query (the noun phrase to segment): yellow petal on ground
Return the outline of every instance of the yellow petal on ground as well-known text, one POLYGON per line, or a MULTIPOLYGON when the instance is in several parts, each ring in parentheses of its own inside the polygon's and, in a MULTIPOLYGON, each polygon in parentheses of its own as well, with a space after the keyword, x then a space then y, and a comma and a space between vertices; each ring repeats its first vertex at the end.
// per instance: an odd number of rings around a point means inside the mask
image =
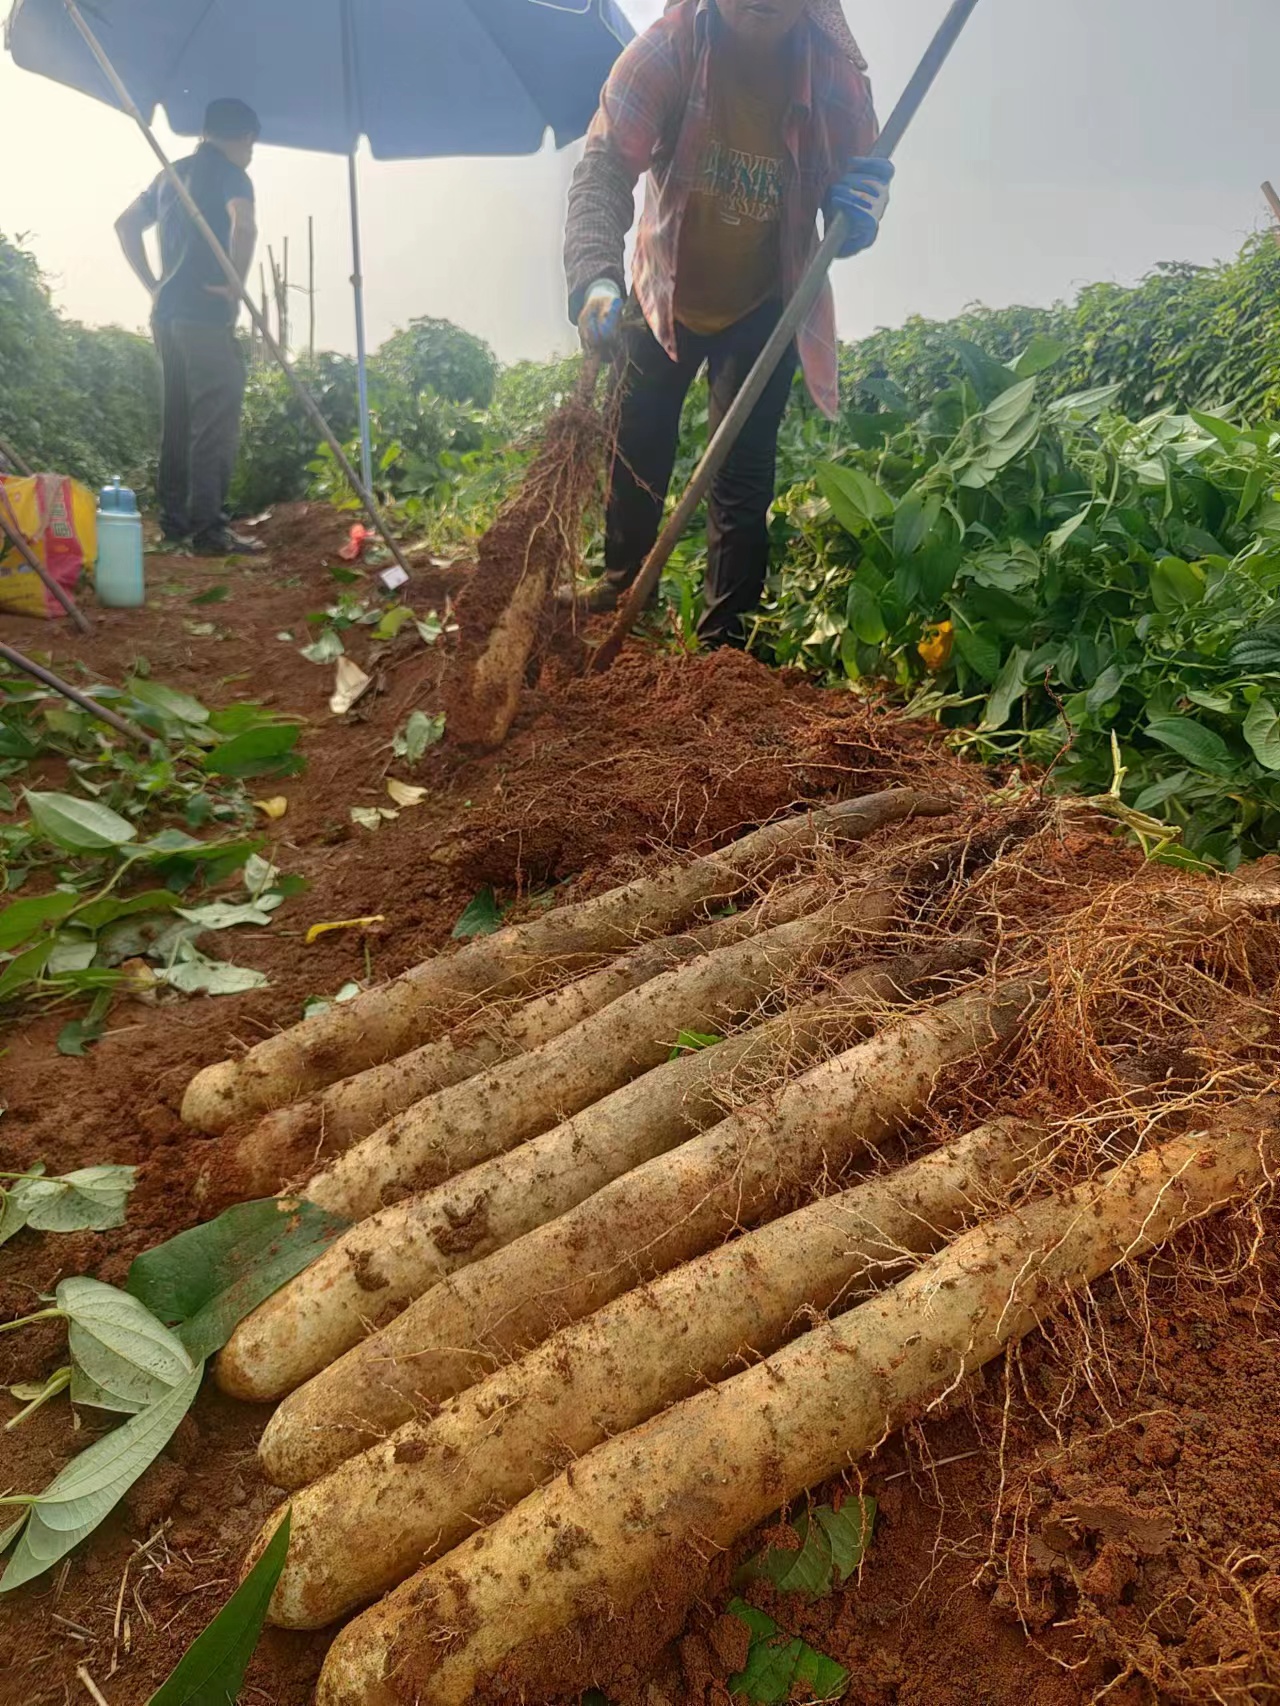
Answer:
POLYGON ((388 793, 398 806, 405 807, 420 804, 427 796, 429 790, 425 787, 411 785, 390 777, 386 783, 388 793))
POLYGON ((326 933, 337 931, 368 928, 385 921, 385 915, 373 915, 360 918, 336 921, 320 922, 309 928, 305 937, 305 944, 310 945, 326 933))
POLYGON ((281 818, 286 814, 288 807, 288 799, 284 796, 275 796, 268 799, 253 801, 254 808, 265 814, 269 819, 275 820, 281 818))

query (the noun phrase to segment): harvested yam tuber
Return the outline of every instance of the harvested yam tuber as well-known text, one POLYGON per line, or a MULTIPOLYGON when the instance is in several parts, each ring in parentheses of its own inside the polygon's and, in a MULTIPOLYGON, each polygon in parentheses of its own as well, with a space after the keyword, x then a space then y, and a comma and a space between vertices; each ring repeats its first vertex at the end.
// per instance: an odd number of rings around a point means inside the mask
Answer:
MULTIPOLYGON (((433 1420, 410 1424, 293 1497, 289 1556, 269 1611, 271 1621, 289 1628, 318 1628, 381 1594, 474 1532, 476 1513, 510 1507, 574 1458, 776 1348, 817 1315, 851 1306, 863 1293, 891 1282, 914 1254, 934 1249, 1017 1177, 1043 1143, 1043 1132, 1007 1121, 986 1126, 902 1169, 810 1205, 659 1278, 556 1334, 523 1359, 454 1399, 433 1420)), ((258 1549, 275 1533, 279 1512, 266 1524, 258 1549)))
POLYGON ((828 837, 854 842, 890 823, 915 815, 941 816, 953 809, 950 802, 909 789, 895 789, 771 823, 716 853, 470 942, 454 953, 438 956, 345 1004, 335 1006, 252 1048, 244 1056, 203 1069, 188 1085, 181 1117, 197 1129, 218 1133, 240 1119, 281 1106, 354 1073, 407 1052, 449 1030, 478 994, 493 998, 521 990, 548 960, 569 965, 625 951, 642 935, 666 934, 709 906, 732 899, 763 874, 795 858, 828 837))
MULTIPOLYGON (((324 1370, 274 1416, 264 1450, 268 1461, 298 1454, 302 1443, 336 1422, 365 1430, 364 1444, 477 1381, 507 1359, 646 1280, 714 1247, 736 1230, 778 1216, 790 1190, 809 1190, 825 1170, 835 1173, 923 1105, 940 1070, 1014 1033, 1034 1002, 1028 986, 1018 983, 994 991, 977 990, 902 1020, 673 1150, 620 1177, 566 1214, 436 1285, 393 1323, 324 1370)), ((327 1292, 295 1283, 288 1327, 276 1325, 268 1357, 258 1354, 252 1367, 256 1392, 298 1365, 288 1333, 313 1335, 327 1305, 327 1292)), ((239 1391, 247 1358, 233 1369, 231 1391, 239 1391)))
MULTIPOLYGON (((761 999, 847 946, 855 923, 879 931, 889 922, 894 900, 879 891, 840 901, 659 977, 533 1052, 426 1099, 365 1140, 304 1188, 309 1201, 355 1219, 418 1189, 428 1189, 552 1127, 561 1113, 577 1111, 666 1059, 681 1030, 723 1026, 749 1013, 761 999)), ((401 1214, 389 1229, 376 1222, 354 1226, 311 1265, 240 1323, 218 1360, 219 1381, 232 1396, 279 1397, 319 1371, 369 1333, 378 1314, 383 1322, 443 1276, 444 1267, 414 1243, 400 1257, 399 1240, 409 1223, 401 1214)), ((480 1205, 481 1227, 459 1226, 451 1240, 461 1254, 480 1242, 486 1209, 480 1205)))
POLYGON ((1215 1129, 1174 1140, 1069 1193, 1040 1200, 967 1233, 891 1290, 802 1336, 758 1365, 598 1447, 564 1474, 419 1573, 345 1628, 331 1647, 318 1685, 317 1706, 461 1706, 495 1678, 518 1692, 519 1651, 577 1621, 588 1607, 602 1615, 626 1608, 675 1555, 695 1582, 711 1551, 730 1546, 774 1509, 857 1461, 888 1434, 1038 1324, 1063 1293, 1153 1249, 1190 1220, 1225 1207, 1262 1183, 1275 1148, 1274 1119, 1259 1120, 1255 1107, 1215 1129))
POLYGON ((827 961, 856 949, 860 933, 880 934, 891 924, 896 898, 881 889, 840 898, 804 917, 760 931, 654 978, 540 1047, 406 1109, 305 1184, 305 1196, 324 1208, 354 1220, 438 1183, 541 1132, 666 1059, 682 1030, 715 1034, 750 1013, 760 1001, 827 961))
POLYGON ((654 938, 609 964, 523 1004, 481 1010, 445 1036, 406 1055, 336 1083, 308 1101, 269 1113, 235 1143, 229 1155, 205 1170, 226 1190, 229 1176, 243 1199, 273 1194, 315 1169, 320 1161, 337 1156, 397 1114, 422 1099, 556 1037, 615 1000, 667 970, 819 907, 825 891, 817 881, 781 885, 758 905, 677 936, 654 938))
MULTIPOLYGON (((724 1119, 726 1093, 749 1101, 751 1085, 770 1086, 785 1072, 796 1073, 816 1059, 847 1047, 870 1030, 887 1005, 928 979, 965 966, 981 955, 981 944, 960 939, 929 954, 899 958, 842 979, 830 994, 719 1044, 670 1060, 545 1134, 431 1192, 370 1218, 350 1235, 361 1251, 371 1251, 389 1281, 408 1270, 415 1296, 427 1289, 422 1273, 441 1277, 559 1216, 614 1179, 724 1119)), ((261 1449, 266 1472, 281 1486, 301 1485, 332 1467, 368 1441, 336 1420, 314 1438, 269 1428, 261 1449)), ((340 1274, 334 1285, 350 1287, 348 1275, 340 1274)))

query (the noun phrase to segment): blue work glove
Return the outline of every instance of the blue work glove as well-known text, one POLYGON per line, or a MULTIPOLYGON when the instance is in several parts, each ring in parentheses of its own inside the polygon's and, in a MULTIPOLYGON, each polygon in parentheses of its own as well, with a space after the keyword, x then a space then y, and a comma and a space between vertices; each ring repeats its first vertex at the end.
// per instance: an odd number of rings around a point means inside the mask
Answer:
POLYGON ((877 240, 881 222, 889 202, 889 187, 896 171, 890 160, 867 157, 853 160, 844 178, 830 190, 828 200, 828 216, 844 213, 850 226, 849 237, 838 252, 840 258, 848 258, 869 249, 877 240))
POLYGON ((612 278, 603 278, 594 282, 588 289, 578 321, 579 335, 584 348, 591 352, 600 353, 613 343, 619 330, 622 312, 622 293, 612 278))

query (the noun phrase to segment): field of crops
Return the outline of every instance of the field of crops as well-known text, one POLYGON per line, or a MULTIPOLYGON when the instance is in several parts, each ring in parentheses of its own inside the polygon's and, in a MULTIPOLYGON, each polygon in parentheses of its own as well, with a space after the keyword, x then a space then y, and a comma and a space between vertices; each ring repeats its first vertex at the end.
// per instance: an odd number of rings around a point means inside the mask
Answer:
MULTIPOLYGON (((935 1706, 1023 1697, 1052 1706, 1268 1701, 1280 1690, 1280 1365, 1276 1364, 1280 825, 1280 253, 1254 244, 1228 268, 1163 270, 1140 289, 883 334, 845 353, 845 412, 827 424, 798 398, 785 426, 773 573, 748 655, 697 651, 702 529, 691 529, 664 576, 659 607, 608 674, 583 673, 594 630, 548 615, 516 680, 509 737, 478 743, 466 718, 501 579, 554 574, 533 498, 564 524, 596 488, 600 423, 567 398, 578 363, 498 371, 484 345, 442 322, 415 321, 376 360, 380 486, 412 560, 409 585, 388 594, 378 552, 346 549, 352 503, 270 376, 255 376, 238 490, 268 555, 216 562, 152 553, 146 609, 96 612, 92 636, 4 616, 4 635, 95 692, 140 733, 132 742, 16 674, 0 680, 0 995, 5 1026, 0 1133, 0 1704, 16 1706, 574 1701, 636 1706, 833 1700, 935 1706)), ((60 323, 20 253, 1 246, 0 356, 37 326, 44 360, 72 372, 88 332, 60 323)), ((116 438, 90 444, 48 414, 35 444, 87 476, 152 430, 136 371, 116 438)), ((344 432, 351 426, 348 366, 323 357, 315 372, 344 432)), ((677 479, 705 434, 705 395, 693 394, 677 479)), ((34 433, 12 390, 0 436, 34 433)))

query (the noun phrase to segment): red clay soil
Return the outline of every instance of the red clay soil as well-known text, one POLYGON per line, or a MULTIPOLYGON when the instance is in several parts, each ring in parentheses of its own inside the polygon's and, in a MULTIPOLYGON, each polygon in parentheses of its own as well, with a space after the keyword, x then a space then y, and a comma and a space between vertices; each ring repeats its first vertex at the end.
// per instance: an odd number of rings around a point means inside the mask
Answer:
MULTIPOLYGON (((516 906, 551 882, 598 890, 678 851, 711 848, 787 806, 906 781, 981 793, 987 779, 957 766, 928 730, 730 654, 695 659, 630 651, 607 677, 571 683, 549 667, 501 751, 479 759, 443 744, 412 773, 390 755, 390 736, 411 708, 439 709, 448 646, 425 650, 410 629, 388 648, 371 649, 366 628, 348 631, 348 648, 378 684, 350 719, 328 713, 333 670, 301 659, 307 616, 341 591, 328 571, 347 524, 315 505, 266 523, 272 558, 230 567, 151 557, 152 603, 141 613, 102 612, 88 641, 49 626, 3 618, 5 635, 81 677, 118 681, 144 654, 154 677, 220 705, 247 696, 307 718, 305 775, 263 789, 289 797, 288 815, 270 827, 270 856, 310 884, 263 932, 227 932, 203 945, 268 972, 271 987, 239 997, 116 1007, 106 1039, 83 1060, 58 1057, 52 1043, 65 1013, 10 1027, 1 1061, 3 1167, 131 1162, 141 1170, 124 1229, 66 1237, 22 1233, 0 1251, 0 1311, 26 1314, 63 1275, 86 1272, 120 1284, 133 1256, 201 1218, 191 1190, 209 1143, 181 1126, 177 1106, 193 1071, 298 1018, 306 997, 393 974, 445 945, 460 910, 483 882, 516 906), (387 773, 428 785, 429 799, 373 835, 350 824, 351 805, 384 803, 387 773), (375 914, 385 922, 303 944, 311 923, 375 914), (231 588, 225 601, 193 606, 193 595, 215 584, 231 588)), ((1109 1686, 1111 1702, 1280 1700, 1280 1362, 1275 1349, 1279 1217, 1266 1215, 1249 1264, 1226 1232, 1181 1243, 1140 1300, 1113 1283, 1097 1288, 1089 1359, 1069 1323, 1026 1342, 1008 1385, 999 1366, 863 1468, 881 1518, 860 1579, 814 1605, 752 1585, 748 1595, 851 1671, 848 1701, 874 1706, 1078 1705, 1109 1686)), ((232 1590, 242 1551, 278 1497, 259 1477, 254 1450, 268 1410, 227 1401, 208 1384, 174 1441, 92 1539, 47 1578, 0 1602, 0 1706, 87 1706, 91 1680, 110 1706, 140 1706, 232 1590)), ((742 1652, 722 1613, 734 1560, 719 1560, 700 1593, 687 1560, 673 1560, 673 1576, 628 1618, 548 1643, 526 1701, 575 1696, 587 1676, 629 1706, 722 1702, 742 1652)), ((74 1433, 64 1401, 0 1440, 0 1488, 38 1488, 103 1425, 89 1410, 74 1433)), ((327 1639, 268 1631, 241 1700, 260 1706, 308 1706, 327 1639)), ((0 1337, 0 1384, 42 1378, 62 1360, 57 1328, 0 1337)), ((1061 897, 1129 860, 1104 832, 1064 844, 1061 897)), ((442 612, 462 572, 424 568, 407 601, 442 612)))

